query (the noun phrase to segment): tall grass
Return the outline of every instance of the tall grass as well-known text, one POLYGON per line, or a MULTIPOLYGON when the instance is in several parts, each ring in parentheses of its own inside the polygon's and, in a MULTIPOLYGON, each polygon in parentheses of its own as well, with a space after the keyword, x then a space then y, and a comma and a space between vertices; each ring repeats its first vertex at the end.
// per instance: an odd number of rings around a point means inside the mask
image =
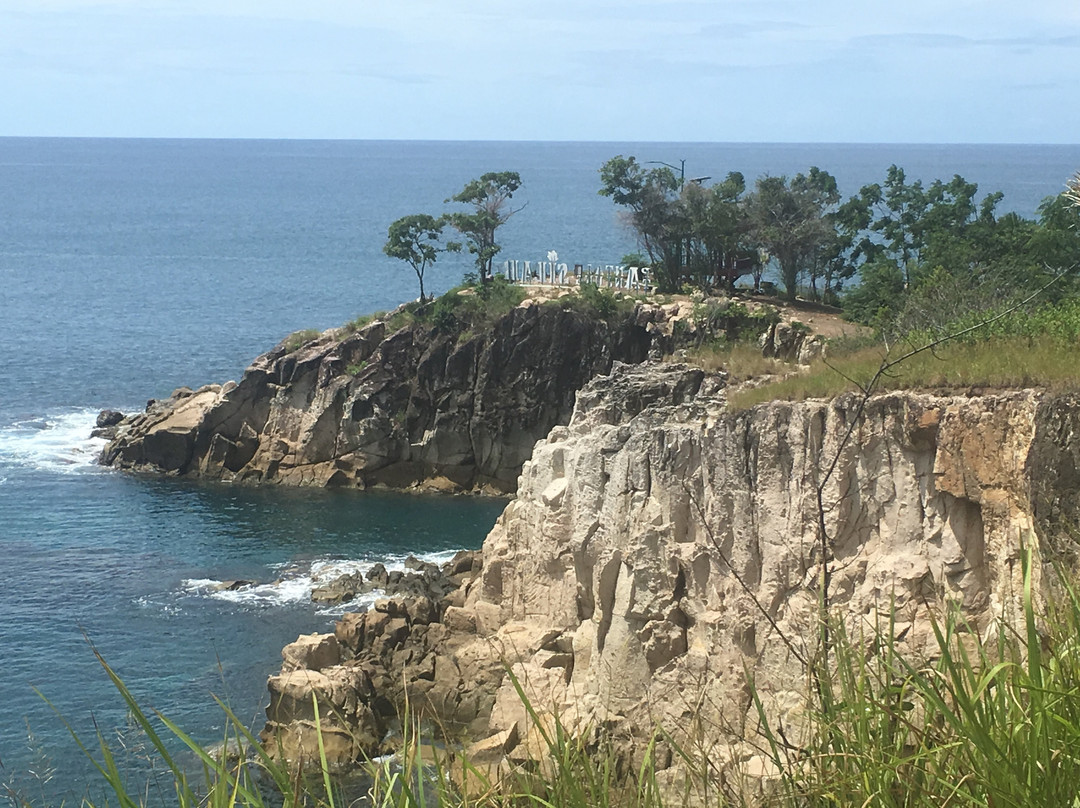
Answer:
POLYGON ((812 702, 813 727, 809 742, 795 751, 782 743, 763 710, 759 714, 776 765, 783 774, 782 804, 813 806, 1063 806, 1080 806, 1080 607, 1075 588, 1063 577, 1062 600, 1044 616, 1036 611, 1032 589, 1031 556, 1025 555, 1022 626, 1014 627, 1004 621, 982 641, 955 610, 933 624, 934 650, 926 663, 898 654, 890 626, 854 637, 835 623, 835 660, 812 702))
POLYGON ((726 371, 731 381, 741 381, 752 378, 771 375, 788 375, 792 366, 782 360, 763 356, 762 351, 756 343, 744 342, 712 342, 690 351, 685 360, 707 372, 726 371))
MULTIPOLYGON (((755 696, 761 743, 776 772, 765 789, 767 804, 779 806, 878 806, 916 808, 923 806, 1080 806, 1080 598, 1069 576, 1062 574, 1056 602, 1038 607, 1029 555, 1024 556, 1023 611, 1015 625, 1005 621, 981 638, 955 609, 931 623, 932 639, 926 659, 914 659, 900 652, 893 623, 854 629, 838 616, 833 617, 831 664, 812 671, 807 690, 808 728, 794 744, 755 696)), ((531 726, 525 740, 533 751, 532 765, 504 766, 498 776, 460 755, 438 754, 428 760, 415 722, 406 720, 401 753, 393 760, 370 764, 371 785, 362 801, 346 800, 330 775, 323 749, 304 776, 269 755, 225 706, 225 741, 244 750, 232 758, 208 752, 167 717, 145 713, 116 674, 101 663, 172 780, 168 794, 151 795, 145 788, 131 790, 109 744, 99 735, 93 749, 76 736, 76 741, 97 766, 108 796, 84 801, 87 807, 162 804, 193 808, 341 808, 364 805, 380 808, 656 808, 686 804, 691 793, 710 794, 709 806, 745 805, 744 799, 705 781, 689 791, 662 790, 650 741, 637 768, 629 768, 608 743, 571 734, 554 715, 540 714, 526 701, 531 726), (166 739, 179 740, 196 761, 195 769, 178 761, 166 739)), ((716 767, 684 750, 674 750, 685 771, 716 777, 716 767)))

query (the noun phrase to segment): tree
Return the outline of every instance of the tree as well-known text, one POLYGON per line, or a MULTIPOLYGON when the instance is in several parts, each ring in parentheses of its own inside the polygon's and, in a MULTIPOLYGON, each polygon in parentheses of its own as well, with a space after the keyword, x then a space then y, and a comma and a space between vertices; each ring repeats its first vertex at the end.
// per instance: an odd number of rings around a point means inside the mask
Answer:
POLYGON ((695 180, 684 184, 668 166, 646 170, 633 158, 620 155, 606 162, 600 169, 602 187, 598 194, 611 197, 615 203, 628 208, 627 220, 650 259, 658 289, 663 292, 675 292, 687 281, 704 287, 714 280, 724 282, 729 289, 739 277, 752 271, 758 261, 758 251, 748 238, 749 230, 741 197, 745 189, 743 174, 731 171, 723 181, 708 187, 695 180))
POLYGON ((1000 193, 988 195, 977 209, 975 202, 977 186, 956 174, 948 183, 936 179, 928 188, 920 181, 908 182, 903 169, 893 165, 888 168, 885 183, 864 186, 843 208, 851 219, 861 219, 860 224, 868 231, 860 247, 868 262, 882 258, 891 261, 902 271, 906 289, 918 283, 917 273, 939 265, 953 264, 962 259, 957 250, 966 249, 974 244, 968 233, 968 227, 978 221, 993 223, 995 205, 1001 198, 1000 193))
POLYGON ((745 189, 745 180, 740 172, 731 172, 724 180, 709 187, 693 182, 684 187, 679 200, 687 222, 686 263, 693 278, 702 286, 706 285, 706 279, 713 278, 724 282, 729 291, 733 291, 737 278, 753 271, 759 260, 757 248, 750 240, 750 228, 745 208, 740 198, 745 189))
POLYGON ((614 202, 629 209, 627 219, 630 226, 636 233, 641 246, 649 256, 657 286, 663 292, 675 291, 681 285, 684 241, 689 229, 684 210, 679 202, 680 181, 668 167, 645 170, 634 158, 620 155, 607 161, 600 169, 601 181, 600 195, 611 197, 614 202))
MULTIPOLYGON (((1069 206, 1067 193, 1047 199, 1040 207, 1037 222, 1010 212, 1000 216, 995 212, 1003 194, 991 193, 976 204, 977 186, 956 175, 949 181, 936 180, 925 188, 921 182, 908 183, 903 170, 894 165, 889 168, 884 185, 868 185, 838 210, 838 217, 853 246, 847 257, 852 267, 857 264, 862 283, 845 296, 844 308, 850 318, 900 333, 912 329, 948 329, 963 310, 969 313, 1007 306, 1080 261, 1080 216, 1069 206)), ((1068 278, 1048 288, 1050 298, 1073 293, 1068 278)))
POLYGON ((518 172, 489 172, 468 183, 461 192, 446 201, 472 205, 472 213, 459 212, 448 214, 447 221, 464 236, 470 253, 476 256, 476 266, 481 282, 486 282, 491 276, 493 259, 501 249, 495 238, 497 229, 523 208, 509 209, 509 201, 522 184, 518 172))
POLYGON ((460 244, 453 242, 443 244, 441 240, 446 221, 445 217, 435 218, 427 214, 414 214, 397 219, 388 228, 388 239, 383 248, 385 255, 405 261, 413 268, 418 278, 421 302, 425 299, 424 276, 426 268, 435 262, 439 252, 460 251, 460 244))
POLYGON ((828 173, 813 166, 807 175, 798 174, 789 182, 787 177, 764 176, 757 180, 754 193, 747 200, 749 216, 755 240, 779 263, 787 300, 794 300, 800 276, 818 263, 819 256, 827 254, 835 239, 836 229, 827 213, 840 199, 835 179, 828 173))

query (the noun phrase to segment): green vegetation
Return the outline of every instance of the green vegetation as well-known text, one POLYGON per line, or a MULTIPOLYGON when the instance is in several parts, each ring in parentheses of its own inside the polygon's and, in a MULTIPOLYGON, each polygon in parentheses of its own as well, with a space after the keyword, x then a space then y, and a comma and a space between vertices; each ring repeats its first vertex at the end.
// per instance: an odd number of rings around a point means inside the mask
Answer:
POLYGON ((617 294, 608 289, 599 287, 592 283, 582 283, 575 294, 568 294, 547 302, 545 305, 571 311, 576 311, 586 316, 609 321, 629 315, 635 305, 635 299, 621 293, 617 294))
POLYGON ((413 214, 394 221, 388 228, 388 239, 383 248, 384 254, 404 261, 412 267, 419 281, 420 301, 425 301, 424 276, 427 267, 435 262, 440 252, 455 252, 460 250, 461 245, 455 242, 442 243, 442 234, 448 217, 435 218, 427 214, 413 214))
MULTIPOLYGON (((953 609, 936 620, 925 656, 913 657, 903 652, 894 623, 851 625, 832 619, 830 655, 809 663, 806 685, 806 727, 797 734, 767 713, 748 673, 748 686, 759 716, 752 742, 772 768, 769 804, 786 808, 828 806, 1070 806, 1080 790, 1080 601, 1069 573, 1058 570, 1057 599, 1044 607, 1036 605, 1031 554, 1024 553, 1023 609, 1017 626, 1004 621, 983 637, 953 609)), ((639 767, 628 767, 604 740, 590 742, 569 734, 556 717, 539 715, 526 701, 526 710, 542 743, 538 762, 495 786, 485 770, 460 756, 423 747, 415 722, 406 718, 402 750, 394 760, 369 764, 367 804, 381 808, 541 808, 656 808, 696 803, 719 807, 751 804, 742 789, 755 782, 737 767, 725 769, 705 753, 674 747, 675 759, 687 778, 661 787, 653 751, 655 742, 674 743, 661 727, 644 748, 639 767)), ((322 753, 301 775, 270 756, 225 706, 225 742, 244 751, 233 757, 208 752, 166 716, 146 714, 119 678, 102 662, 131 714, 146 735, 173 786, 168 801, 184 808, 298 806, 329 808, 352 803, 341 783, 330 776, 322 753), (197 764, 185 765, 172 750, 177 740, 197 764)), ((110 796, 84 805, 147 805, 147 792, 128 783, 107 740, 99 734, 94 752, 77 737, 76 742, 95 763, 110 796)), ((10 794, 13 804, 30 808, 30 803, 10 794)))
POLYGON ((846 250, 839 258, 862 281, 844 297, 845 312, 854 320, 876 326, 891 337, 921 325, 913 320, 937 317, 939 327, 966 311, 979 311, 1020 299, 1061 271, 1066 276, 1048 292, 1051 300, 1063 299, 1076 292, 1077 269, 1080 264, 1080 215, 1065 194, 1046 199, 1039 209, 1039 219, 1032 221, 1011 213, 998 216, 995 211, 1002 194, 990 194, 976 205, 977 186, 957 176, 948 182, 936 181, 927 186, 907 180, 902 169, 892 166, 883 185, 867 185, 841 208, 837 217, 847 235, 846 250))
MULTIPOLYGON (((837 246, 836 228, 827 212, 841 199, 835 179, 828 173, 812 166, 807 175, 798 174, 789 182, 785 176, 759 178, 754 192, 746 201, 746 215, 749 229, 760 249, 774 258, 779 267, 787 300, 794 300, 802 276, 807 276, 815 297, 817 279, 827 272, 829 267, 828 252, 837 246)), ((826 277, 825 294, 831 293, 832 275, 826 277)))
MULTIPOLYGON (((736 382, 766 376, 791 374, 791 368, 789 364, 779 359, 764 357, 760 348, 754 343, 741 342, 730 343, 723 340, 705 344, 689 352, 686 358, 688 362, 709 372, 724 371, 729 374, 729 381, 736 382)), ((771 393, 765 401, 780 397, 771 393)), ((733 406, 729 398, 729 406, 733 406)))
POLYGON ((476 257, 476 268, 481 283, 485 283, 492 278, 492 262, 502 247, 495 241, 496 230, 522 208, 509 209, 509 201, 522 184, 518 172, 486 172, 478 179, 470 181, 460 193, 445 201, 465 204, 473 207, 470 213, 458 212, 448 214, 447 221, 465 237, 470 253, 476 257))
POLYGON ((422 319, 435 327, 439 332, 460 337, 466 330, 476 333, 488 330, 496 321, 522 302, 525 297, 525 290, 501 277, 495 277, 485 283, 476 280, 450 290, 423 310, 422 319))
MULTIPOLYGON (((1075 361, 1075 347, 1080 338, 1080 300, 1073 298, 1059 302, 1007 311, 1002 308, 964 312, 945 325, 910 329, 901 342, 893 344, 893 356, 911 348, 926 345, 945 334, 959 334, 954 340, 904 361, 877 382, 878 390, 917 389, 999 389, 1033 387, 1055 390, 1080 390, 1080 366, 1075 361)), ((800 373, 788 373, 774 381, 730 394, 729 407, 745 409, 770 400, 797 400, 832 397, 867 385, 890 354, 879 339, 856 339, 831 343, 828 361, 818 361, 800 373)), ((737 378, 749 375, 739 369, 737 358, 733 358, 731 371, 737 378)))
POLYGON ((314 329, 305 329, 293 333, 287 337, 284 343, 287 351, 291 352, 320 337, 322 333, 314 329))
POLYGON ((724 278, 732 289, 736 279, 758 263, 756 248, 750 245, 740 198, 746 187, 742 175, 733 171, 724 181, 707 188, 694 180, 687 184, 668 167, 645 169, 634 158, 619 155, 601 166, 601 195, 611 197, 615 203, 628 208, 628 219, 649 259, 656 285, 662 293, 676 292, 685 282, 707 287, 711 278, 724 278))
MULTIPOLYGON (((950 345, 912 358, 880 381, 877 387, 878 391, 908 389, 936 389, 944 391, 1033 387, 1056 390, 1080 390, 1080 370, 1075 361, 1074 347, 1068 342, 1045 339, 1034 341, 1021 338, 996 338, 983 341, 950 345)), ((789 373, 782 378, 753 388, 733 391, 728 400, 729 408, 743 410, 768 401, 779 400, 798 401, 813 398, 830 398, 845 392, 858 391, 855 381, 865 385, 880 367, 884 354, 882 348, 867 348, 824 362, 815 362, 805 372, 789 373)), ((739 377, 739 366, 735 363, 734 374, 739 377)))
POLYGON ((1074 805, 1080 785, 1080 625, 1080 602, 1067 574, 1061 573, 1061 600, 1042 613, 1035 607, 1030 554, 1024 553, 1023 623, 1015 628, 1002 622, 983 639, 953 611, 934 624, 933 647, 925 661, 908 658, 897 650, 896 626, 891 623, 849 633, 838 621, 833 624, 835 662, 819 667, 813 704, 811 740, 796 750, 785 745, 777 724, 762 713, 762 724, 773 762, 781 773, 783 805, 828 806, 853 805, 898 806, 982 805, 997 806, 1074 805))
POLYGON ((735 300, 727 300, 720 302, 705 302, 695 307, 694 316, 697 343, 699 347, 717 348, 724 344, 743 342, 756 343, 757 339, 779 321, 780 317, 777 309, 771 306, 762 306, 751 311, 742 303, 735 300))
POLYGON ((883 183, 868 185, 842 203, 834 177, 815 166, 793 178, 761 176, 749 194, 742 175, 734 171, 722 181, 707 187, 704 180, 685 182, 668 167, 645 169, 634 158, 619 155, 600 167, 601 193, 627 209, 627 219, 649 259, 659 290, 670 293, 690 284, 705 289, 718 286, 733 289, 737 279, 751 274, 755 291, 766 291, 762 275, 771 266, 777 268, 788 300, 800 294, 813 300, 842 304, 850 319, 890 330, 890 336, 904 333, 904 324, 892 321, 920 310, 918 293, 927 282, 940 287, 945 279, 961 292, 953 301, 974 310, 988 302, 996 304, 1022 297, 1057 271, 1066 270, 1069 277, 1052 292, 1059 299, 1076 291, 1075 277, 1080 260, 1080 215, 1075 204, 1080 195, 1076 180, 1064 194, 1043 201, 1036 220, 996 212, 1003 195, 994 192, 977 201, 978 187, 958 176, 928 184, 908 180, 902 168, 891 166, 883 183))

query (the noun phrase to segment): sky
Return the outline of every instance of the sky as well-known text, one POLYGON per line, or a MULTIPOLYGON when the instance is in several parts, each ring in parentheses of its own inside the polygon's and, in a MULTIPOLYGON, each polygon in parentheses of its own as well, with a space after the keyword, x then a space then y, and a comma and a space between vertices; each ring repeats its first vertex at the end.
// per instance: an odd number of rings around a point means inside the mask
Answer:
POLYGON ((1080 2, 1074 0, 459 0, 0 0, 0 135, 49 136, 751 142, 1071 143, 1080 142, 1080 2))

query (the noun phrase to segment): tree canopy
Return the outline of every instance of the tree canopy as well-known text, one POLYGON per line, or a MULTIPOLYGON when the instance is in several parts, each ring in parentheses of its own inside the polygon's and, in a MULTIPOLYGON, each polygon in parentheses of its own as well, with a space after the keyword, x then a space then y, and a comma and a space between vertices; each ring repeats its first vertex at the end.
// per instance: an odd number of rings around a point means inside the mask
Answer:
POLYGON ((807 275, 816 280, 826 262, 833 257, 829 252, 837 250, 836 227, 829 214, 840 198, 835 179, 828 173, 813 166, 806 175, 799 173, 789 182, 787 178, 766 176, 758 179, 754 192, 746 202, 749 228, 758 244, 775 259, 779 267, 787 298, 794 301, 801 277, 807 275))
POLYGON ((455 212, 447 215, 447 220, 465 239, 470 253, 476 256, 476 267, 481 282, 486 282, 491 276, 493 259, 501 249, 495 238, 497 229, 523 208, 512 209, 509 204, 513 194, 522 186, 518 172, 506 171, 502 172, 488 172, 466 184, 462 191, 445 201, 465 204, 472 207, 471 212, 455 212))
POLYGON ((1080 245, 1080 176, 1073 179, 1064 194, 1046 199, 1034 219, 997 211, 1003 194, 993 192, 979 199, 977 185, 957 175, 948 180, 910 180, 902 167, 890 166, 882 182, 870 184, 843 202, 834 176, 816 166, 793 177, 762 176, 748 194, 743 176, 735 171, 710 187, 698 181, 683 183, 669 167, 645 168, 634 158, 618 155, 600 167, 601 193, 626 210, 625 219, 652 264, 654 282, 661 291, 672 292, 685 285, 733 287, 738 278, 751 273, 756 291, 767 266, 775 267, 788 300, 797 295, 842 304, 849 318, 873 324, 914 317, 919 306, 947 312, 946 298, 958 296, 975 306, 1008 300, 1041 284, 1051 275, 1064 271, 1067 280, 1053 287, 1058 297, 1076 292, 1080 245))
POLYGON ((383 248, 385 255, 407 262, 416 273, 419 282, 420 300, 425 300, 424 277, 426 268, 435 262, 440 252, 460 250, 461 245, 455 242, 443 243, 442 238, 443 230, 446 223, 446 217, 436 218, 428 214, 413 214, 398 219, 388 227, 388 239, 383 248))
POLYGON ((696 180, 684 184, 668 166, 645 170, 634 158, 619 155, 601 166, 601 195, 610 197, 618 205, 627 208, 626 219, 652 263, 655 283, 663 291, 675 291, 685 283, 707 285, 720 279, 733 286, 736 279, 750 271, 757 258, 756 250, 749 244, 746 221, 740 198, 745 190, 745 180, 739 172, 731 172, 722 182, 706 187, 696 180))

